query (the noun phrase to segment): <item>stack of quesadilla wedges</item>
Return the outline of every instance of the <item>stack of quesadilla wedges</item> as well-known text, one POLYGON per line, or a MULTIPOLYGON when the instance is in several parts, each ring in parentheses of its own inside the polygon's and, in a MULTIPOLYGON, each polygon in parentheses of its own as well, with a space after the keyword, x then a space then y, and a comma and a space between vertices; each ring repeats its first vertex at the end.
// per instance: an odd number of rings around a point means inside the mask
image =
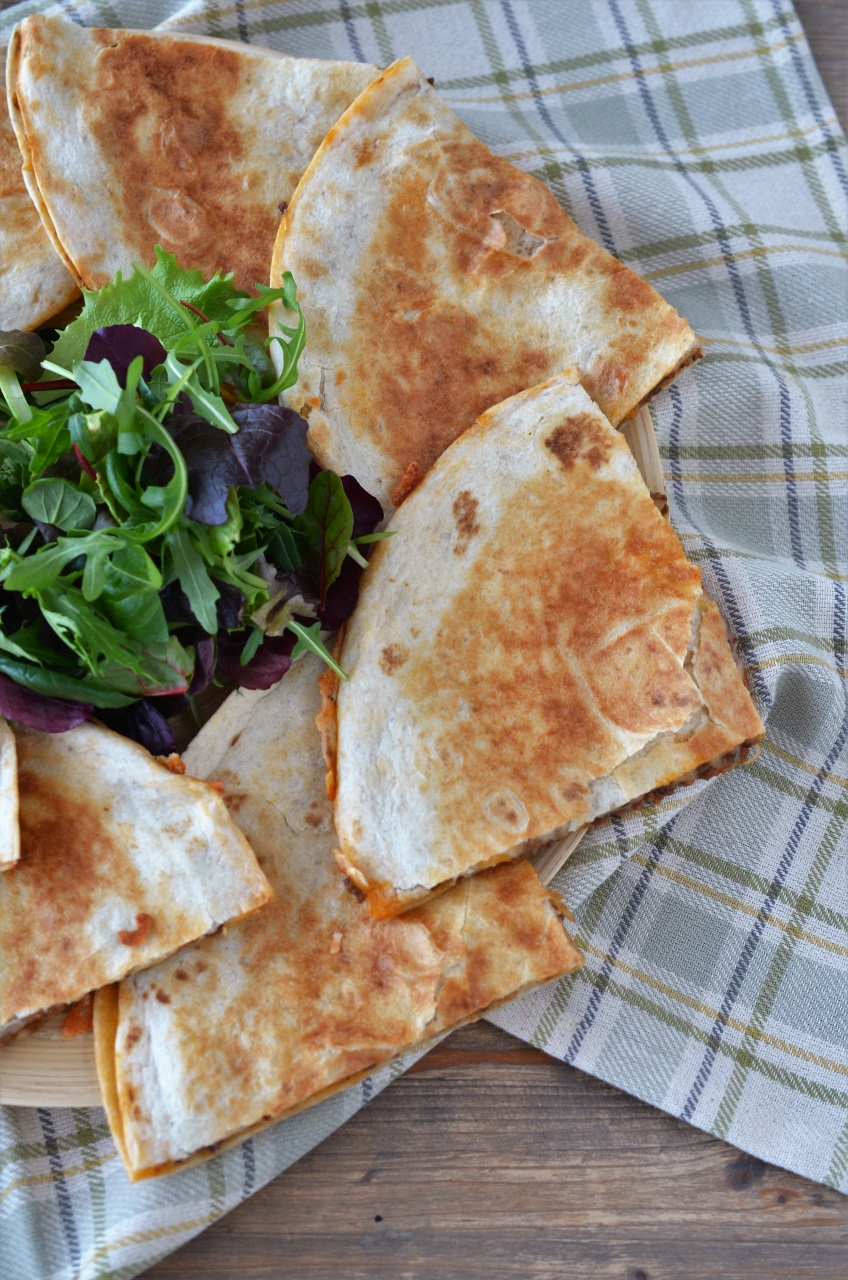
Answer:
POLYGON ((616 427, 701 354, 690 325, 643 280, 580 232, 543 183, 493 154, 449 109, 409 57, 393 64, 362 93, 330 131, 301 180, 279 229, 272 268, 272 285, 287 271, 294 273, 309 335, 297 382, 285 395, 286 404, 308 417, 311 446, 322 466, 352 475, 390 511, 444 449, 486 409, 569 366, 578 367, 582 384, 616 427))
POLYGON ((109 1123, 131 1180, 183 1168, 345 1087, 379 1064, 485 1012, 506 999, 576 969, 583 960, 562 927, 563 904, 543 887, 528 863, 493 869, 397 920, 377 921, 345 886, 333 859, 335 836, 315 718, 320 706, 318 660, 309 654, 267 693, 234 693, 187 750, 186 767, 222 782, 225 799, 275 890, 273 904, 222 934, 191 944, 166 961, 98 993, 95 1003, 97 1062, 109 1123))
POLYGON ((20 829, 20 857, 0 878, 0 1043, 107 984, 156 962, 187 943, 263 906, 273 896, 265 876, 214 787, 170 771, 139 745, 93 722, 62 733, 47 733, 14 725, 20 829))
POLYGON ((342 870, 363 893, 377 918, 398 913, 482 868, 517 857, 664 787, 724 770, 750 753, 765 731, 735 663, 717 607, 703 592, 700 574, 657 509, 623 440, 571 374, 562 374, 491 409, 447 449, 389 523, 396 536, 379 543, 365 574, 358 607, 348 625, 340 660, 348 675, 330 704, 325 730, 342 870))
POLYGON ((155 244, 176 253, 181 267, 199 269, 205 277, 233 271, 240 290, 267 281, 281 202, 288 200, 326 132, 379 70, 371 65, 298 58, 212 37, 81 27, 62 19, 33 14, 16 28, 9 48, 8 83, 9 109, 24 163, 24 178, 56 252, 79 285, 92 290, 110 282, 118 270, 128 276, 135 261, 153 265, 155 244))
POLYGON ((408 57, 388 68, 302 59, 204 37, 93 28, 35 14, 16 28, 8 56, 8 101, 28 191, 44 225, 17 236, 42 254, 14 318, 0 276, 0 326, 35 327, 79 285, 94 290, 163 247, 206 277, 231 271, 240 289, 293 272, 309 336, 287 404, 308 418, 311 447, 321 465, 354 477, 381 502, 395 537, 378 543, 340 647, 342 684, 308 654, 270 691, 234 693, 190 745, 183 777, 95 722, 54 735, 0 723, 0 940, 0 1041, 94 992, 97 1066, 111 1129, 131 1180, 182 1169, 343 1088, 379 1065, 582 963, 563 925, 564 905, 545 889, 523 855, 606 814, 749 758, 764 733, 716 608, 642 481, 618 428, 701 353, 692 328, 649 285, 582 234, 543 184, 495 155, 458 120, 408 57))

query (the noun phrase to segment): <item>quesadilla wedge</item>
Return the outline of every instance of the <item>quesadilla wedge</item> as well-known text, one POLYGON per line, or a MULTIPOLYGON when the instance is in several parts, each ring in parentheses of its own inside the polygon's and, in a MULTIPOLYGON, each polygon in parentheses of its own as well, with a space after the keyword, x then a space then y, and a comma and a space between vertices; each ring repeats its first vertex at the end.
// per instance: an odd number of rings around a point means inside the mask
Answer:
MULTIPOLYGON (((22 161, 4 96, 0 104, 0 330, 33 330, 58 313, 79 295, 78 286, 55 250, 43 226, 39 213, 28 192, 22 171, 22 161)), ((0 65, 5 83, 6 46, 0 45, 0 65)))
POLYGON ((408 57, 382 72, 333 127, 304 174, 279 229, 272 268, 272 284, 290 270, 296 279, 309 337, 297 384, 286 393, 286 404, 309 418, 311 446, 322 466, 353 475, 390 510, 444 450, 483 410, 571 365, 579 368, 581 382, 616 426, 701 354, 691 327, 647 283, 580 232, 543 183, 493 154, 450 110, 408 57))
POLYGON ((132 1180, 185 1167, 352 1084, 378 1064, 482 1013, 514 995, 577 968, 583 960, 562 926, 563 904, 545 889, 528 863, 493 870, 396 921, 377 921, 344 885, 333 860, 335 841, 317 730, 319 660, 310 654, 268 692, 235 693, 187 750, 186 766, 222 781, 229 808, 251 843, 276 893, 272 905, 222 934, 187 946, 171 959, 96 995, 95 1028, 98 1069, 110 1127, 132 1180))
POLYGON ((380 542, 363 577, 359 604, 348 625, 340 662, 349 677, 336 692, 337 759, 328 764, 337 789, 335 813, 342 871, 365 893, 375 916, 392 915, 488 865, 514 858, 669 784, 728 767, 761 739, 764 729, 734 661, 719 611, 703 591, 699 572, 654 504, 623 439, 568 372, 492 408, 447 450, 391 520, 396 536, 380 542))
POLYGON ((238 43, 200 36, 81 27, 61 19, 33 14, 15 29, 10 47, 9 107, 22 155, 26 182, 57 250, 80 285, 93 290, 111 281, 118 269, 127 276, 136 260, 152 266, 156 243, 177 254, 181 267, 199 269, 205 277, 233 270, 238 289, 267 282, 280 204, 288 199, 326 132, 378 71, 370 65, 296 58, 238 43))
POLYGON ((17 772, 17 756, 14 732, 4 717, 0 716, 0 871, 4 871, 15 865, 20 857, 19 805, 17 772))
POLYGON ((0 1041, 104 985, 149 965, 230 920, 260 908, 272 893, 245 838, 233 823, 218 793, 205 783, 170 772, 138 744, 89 721, 69 732, 52 734, 15 726, 20 804, 21 858, 0 880, 0 1041))

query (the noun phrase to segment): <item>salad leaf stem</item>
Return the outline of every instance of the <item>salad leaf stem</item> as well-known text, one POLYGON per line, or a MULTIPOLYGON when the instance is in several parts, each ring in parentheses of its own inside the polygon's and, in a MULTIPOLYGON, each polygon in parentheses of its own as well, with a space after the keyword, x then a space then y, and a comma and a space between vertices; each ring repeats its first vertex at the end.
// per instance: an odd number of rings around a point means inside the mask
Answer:
POLYGON ((31 421, 33 416, 31 408, 26 400, 15 372, 11 366, 0 364, 0 389, 13 416, 20 422, 25 423, 31 421))

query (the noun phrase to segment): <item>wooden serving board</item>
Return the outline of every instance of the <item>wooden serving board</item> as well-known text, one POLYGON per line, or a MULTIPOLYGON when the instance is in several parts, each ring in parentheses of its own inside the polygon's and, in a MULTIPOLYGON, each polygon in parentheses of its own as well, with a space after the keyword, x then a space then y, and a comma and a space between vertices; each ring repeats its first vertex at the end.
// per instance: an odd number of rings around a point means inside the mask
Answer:
MULTIPOLYGON (((81 1106, 102 1104, 95 1063, 93 1035, 89 1033, 72 1038, 62 1036, 63 1015, 59 1015, 41 1026, 38 1031, 0 1049, 0 1104, 18 1106, 81 1106)), ((647 409, 643 407, 633 420, 623 425, 622 432, 646 483, 655 499, 665 498, 665 490, 661 460, 652 421, 647 409)), ((549 884, 585 834, 585 828, 539 850, 531 859, 543 883, 549 884)), ((214 691, 215 702, 220 703, 225 695, 224 691, 214 691)), ((203 708, 208 719, 216 706, 211 705, 203 708)))

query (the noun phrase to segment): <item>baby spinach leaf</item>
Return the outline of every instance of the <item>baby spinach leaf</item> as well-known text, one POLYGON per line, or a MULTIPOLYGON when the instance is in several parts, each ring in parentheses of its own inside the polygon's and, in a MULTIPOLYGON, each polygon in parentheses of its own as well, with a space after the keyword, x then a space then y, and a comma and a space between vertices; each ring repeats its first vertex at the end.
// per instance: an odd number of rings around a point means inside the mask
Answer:
POLYGON ((65 532, 75 529, 89 530, 95 521, 96 507, 92 498, 68 480, 54 477, 36 480, 24 490, 21 500, 23 508, 33 519, 55 526, 65 532))
POLYGON ((142 547, 132 546, 116 552, 106 567, 100 605, 112 623, 134 640, 142 644, 165 643, 168 639, 168 629, 163 607, 158 594, 162 584, 162 577, 157 567, 142 547))

